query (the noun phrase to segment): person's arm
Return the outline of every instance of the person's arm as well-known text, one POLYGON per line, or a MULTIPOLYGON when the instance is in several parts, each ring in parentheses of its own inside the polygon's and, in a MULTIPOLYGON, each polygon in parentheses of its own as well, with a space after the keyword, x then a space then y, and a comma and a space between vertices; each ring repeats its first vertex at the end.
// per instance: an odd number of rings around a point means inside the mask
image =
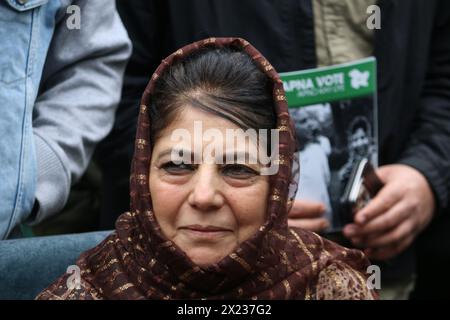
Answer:
POLYGON ((434 192, 437 209, 445 208, 449 202, 450 178, 450 3, 446 1, 440 1, 437 6, 429 56, 428 69, 421 101, 421 110, 417 117, 417 128, 412 134, 408 145, 401 158, 399 163, 411 166, 424 175, 434 192))
POLYGON ((90 160, 96 144, 107 135, 113 125, 115 110, 120 98, 123 73, 131 51, 131 43, 116 11, 115 2, 108 0, 79 0, 66 3, 79 6, 81 15, 81 29, 69 30, 66 25, 65 5, 63 8, 64 12, 56 22, 55 30, 45 63, 40 90, 33 110, 33 126, 36 150, 38 175, 37 179, 36 198, 37 204, 35 212, 28 218, 27 223, 34 224, 39 222, 62 209, 68 197, 70 186, 82 175, 90 160))
POLYGON ((385 185, 371 202, 355 215, 355 224, 347 225, 343 232, 355 245, 367 246, 366 255, 372 259, 383 260, 394 256, 406 249, 427 226, 433 218, 437 216, 448 206, 449 200, 450 178, 450 3, 446 1, 440 1, 437 6, 434 19, 434 28, 430 44, 429 63, 421 99, 421 108, 416 116, 416 126, 412 133, 405 149, 397 164, 380 167, 377 172, 385 185))

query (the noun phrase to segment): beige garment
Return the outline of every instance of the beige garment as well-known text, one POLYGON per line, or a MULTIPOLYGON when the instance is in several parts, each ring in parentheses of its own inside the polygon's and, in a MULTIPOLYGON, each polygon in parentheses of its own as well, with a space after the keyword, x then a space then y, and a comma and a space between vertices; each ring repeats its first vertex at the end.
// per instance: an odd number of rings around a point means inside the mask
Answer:
POLYGON ((367 57, 373 54, 373 30, 366 27, 366 21, 369 16, 366 12, 369 5, 376 4, 377 0, 313 0, 314 22, 314 27, 316 47, 317 64, 319 67, 347 62, 367 57))

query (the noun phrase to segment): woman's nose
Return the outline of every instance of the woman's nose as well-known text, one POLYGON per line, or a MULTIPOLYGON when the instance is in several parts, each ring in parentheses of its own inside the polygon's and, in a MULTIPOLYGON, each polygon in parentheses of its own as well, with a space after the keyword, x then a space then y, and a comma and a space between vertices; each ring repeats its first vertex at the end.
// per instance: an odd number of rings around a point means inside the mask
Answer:
POLYGON ((219 189, 220 179, 214 165, 200 165, 195 175, 194 180, 194 184, 191 192, 188 199, 190 205, 194 207, 199 210, 204 211, 216 210, 222 206, 224 202, 224 199, 219 189))

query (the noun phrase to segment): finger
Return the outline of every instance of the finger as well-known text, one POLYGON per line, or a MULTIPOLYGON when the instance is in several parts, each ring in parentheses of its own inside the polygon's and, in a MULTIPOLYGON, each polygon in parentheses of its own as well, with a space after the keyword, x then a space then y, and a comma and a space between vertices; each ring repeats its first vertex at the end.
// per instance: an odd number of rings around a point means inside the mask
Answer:
POLYGON ((354 219, 356 223, 361 225, 385 212, 391 208, 394 204, 401 200, 402 194, 399 189, 397 184, 391 183, 385 185, 373 199, 362 209, 356 213, 354 219))
POLYGON ((393 230, 394 228, 391 229, 383 233, 375 233, 368 235, 370 236, 360 235, 354 236, 350 238, 351 242, 356 246, 366 248, 368 247, 367 244, 369 240, 370 239, 374 239, 378 238, 382 236, 387 232, 389 232, 393 230))
MULTIPOLYGON (((347 237, 352 243, 355 247, 362 248, 367 248, 366 244, 368 236, 360 236, 356 235, 358 236, 348 237, 347 237)), ((375 237, 383 235, 378 233, 376 234, 372 234, 371 237, 375 238, 375 237)))
POLYGON ((322 203, 303 200, 295 200, 292 207, 291 211, 289 213, 289 217, 292 218, 316 218, 322 216, 326 208, 325 207, 322 203))
POLYGON ((357 241, 356 239, 359 239, 359 242, 364 237, 366 236, 361 232, 362 226, 353 223, 351 224, 347 224, 343 229, 343 234, 346 238, 357 241))
POLYGON ((359 225, 355 224, 351 223, 353 224, 348 224, 343 228, 343 232, 344 236, 350 239, 351 238, 360 237, 358 236, 360 233, 361 228, 359 225))
POLYGON ((364 250, 364 252, 369 259, 376 260, 380 260, 380 261, 389 259, 396 256, 402 252, 407 248, 410 246, 414 239, 414 236, 411 235, 406 238, 396 245, 392 246, 385 247, 379 248, 371 248, 364 250))
POLYGON ((399 225, 406 219, 410 216, 411 211, 410 207, 406 201, 399 201, 391 208, 384 213, 374 218, 365 224, 362 225, 352 224, 349 225, 344 228, 344 232, 347 237, 352 237, 359 236, 368 237, 374 234, 384 233, 393 228, 399 225))
POLYGON ((326 219, 322 218, 317 218, 313 219, 288 219, 288 223, 289 227, 296 227, 315 232, 320 232, 324 230, 329 227, 329 223, 326 219))
POLYGON ((414 235, 413 229, 413 225, 410 221, 406 221, 402 223, 388 232, 381 235, 375 236, 377 237, 369 238, 365 239, 365 245, 370 248, 379 248, 393 246, 402 242, 406 238, 410 236, 414 235))
POLYGON ((353 238, 349 238, 351 242, 355 248, 366 248, 366 246, 364 244, 364 240, 365 242, 364 238, 359 237, 355 237, 353 238))

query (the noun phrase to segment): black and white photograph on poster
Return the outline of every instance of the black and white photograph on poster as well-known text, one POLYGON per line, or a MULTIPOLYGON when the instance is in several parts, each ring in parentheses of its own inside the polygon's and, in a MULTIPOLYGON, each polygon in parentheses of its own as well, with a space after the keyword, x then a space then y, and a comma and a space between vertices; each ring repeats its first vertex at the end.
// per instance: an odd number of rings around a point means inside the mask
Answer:
POLYGON ((363 158, 367 158, 376 167, 378 155, 377 148, 376 119, 374 112, 373 97, 365 97, 348 100, 344 100, 328 103, 318 104, 294 108, 290 108, 290 113, 295 123, 300 163, 300 174, 299 187, 295 199, 321 202, 326 208, 324 216, 331 223, 327 232, 333 232, 341 230, 344 225, 349 222, 344 219, 345 215, 341 206, 341 199, 352 171, 356 164, 363 158))

